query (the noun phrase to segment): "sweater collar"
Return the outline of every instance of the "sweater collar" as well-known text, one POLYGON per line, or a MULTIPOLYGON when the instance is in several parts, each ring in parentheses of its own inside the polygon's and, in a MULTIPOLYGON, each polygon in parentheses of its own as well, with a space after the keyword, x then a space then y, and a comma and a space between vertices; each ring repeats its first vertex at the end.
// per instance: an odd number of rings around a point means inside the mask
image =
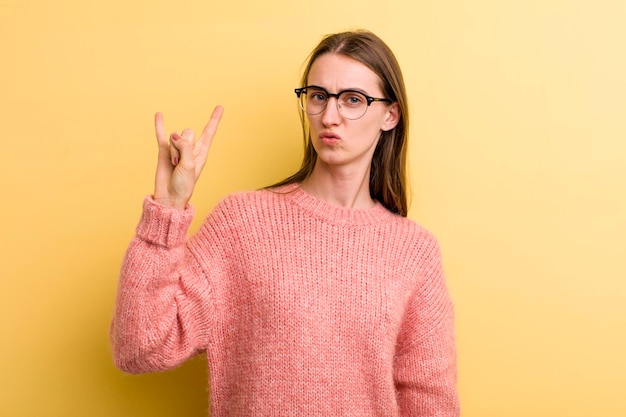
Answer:
POLYGON ((380 202, 376 201, 374 207, 367 209, 361 209, 347 208, 333 205, 306 192, 297 183, 283 186, 273 190, 275 192, 284 196, 285 199, 298 207, 312 216, 329 223, 338 225, 349 226, 371 225, 384 223, 395 219, 397 220, 398 215, 392 213, 385 208, 380 202))

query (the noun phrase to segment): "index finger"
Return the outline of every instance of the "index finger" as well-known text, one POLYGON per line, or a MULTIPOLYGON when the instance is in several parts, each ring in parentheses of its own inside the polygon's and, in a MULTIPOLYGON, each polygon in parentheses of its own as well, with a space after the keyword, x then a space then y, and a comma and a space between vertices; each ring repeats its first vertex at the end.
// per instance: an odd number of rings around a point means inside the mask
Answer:
POLYGON ((224 110, 222 106, 218 105, 213 111, 210 119, 204 128, 199 139, 199 142, 206 146, 210 146, 213 138, 216 132, 224 110))

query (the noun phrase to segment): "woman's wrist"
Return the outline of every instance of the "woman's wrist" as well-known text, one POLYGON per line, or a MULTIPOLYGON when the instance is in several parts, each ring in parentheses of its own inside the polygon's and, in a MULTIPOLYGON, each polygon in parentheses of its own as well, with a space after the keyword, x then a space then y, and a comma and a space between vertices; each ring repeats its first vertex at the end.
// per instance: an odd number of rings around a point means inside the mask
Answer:
POLYGON ((153 200, 157 203, 166 207, 174 209, 184 211, 188 204, 188 199, 177 199, 169 196, 165 197, 161 196, 153 195, 153 200))

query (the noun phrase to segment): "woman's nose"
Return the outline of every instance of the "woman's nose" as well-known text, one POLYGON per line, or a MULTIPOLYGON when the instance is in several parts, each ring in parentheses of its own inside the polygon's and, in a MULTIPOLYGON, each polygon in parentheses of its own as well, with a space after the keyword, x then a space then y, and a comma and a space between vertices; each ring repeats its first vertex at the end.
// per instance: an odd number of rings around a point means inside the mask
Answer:
POLYGON ((337 98, 333 97, 329 97, 322 115, 322 123, 327 126, 337 124, 339 123, 341 119, 340 106, 337 100, 337 98))

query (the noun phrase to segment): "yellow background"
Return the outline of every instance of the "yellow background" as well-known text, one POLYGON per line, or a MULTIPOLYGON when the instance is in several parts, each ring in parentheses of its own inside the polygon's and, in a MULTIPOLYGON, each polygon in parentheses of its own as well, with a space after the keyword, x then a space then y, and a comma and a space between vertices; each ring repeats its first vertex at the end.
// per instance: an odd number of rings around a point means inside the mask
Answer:
POLYGON ((300 164, 301 147, 294 93, 304 58, 323 34, 355 27, 370 28, 388 42, 402 64, 411 101, 411 173, 414 196, 410 216, 431 229, 441 240, 450 289, 456 305, 461 399, 465 417, 621 417, 626 416, 626 3, 622 0, 345 1, 331 0, 228 1, 4 0, 0 2, 1 268, 0 416, 201 416, 206 414, 206 371, 201 357, 172 372, 132 377, 116 370, 111 363, 107 334, 120 262, 140 214, 142 196, 151 193, 156 152, 152 123, 154 111, 164 111, 167 130, 201 129, 216 103, 227 110, 193 201, 199 214, 193 228, 223 195, 236 190, 257 188, 287 176, 300 164))

